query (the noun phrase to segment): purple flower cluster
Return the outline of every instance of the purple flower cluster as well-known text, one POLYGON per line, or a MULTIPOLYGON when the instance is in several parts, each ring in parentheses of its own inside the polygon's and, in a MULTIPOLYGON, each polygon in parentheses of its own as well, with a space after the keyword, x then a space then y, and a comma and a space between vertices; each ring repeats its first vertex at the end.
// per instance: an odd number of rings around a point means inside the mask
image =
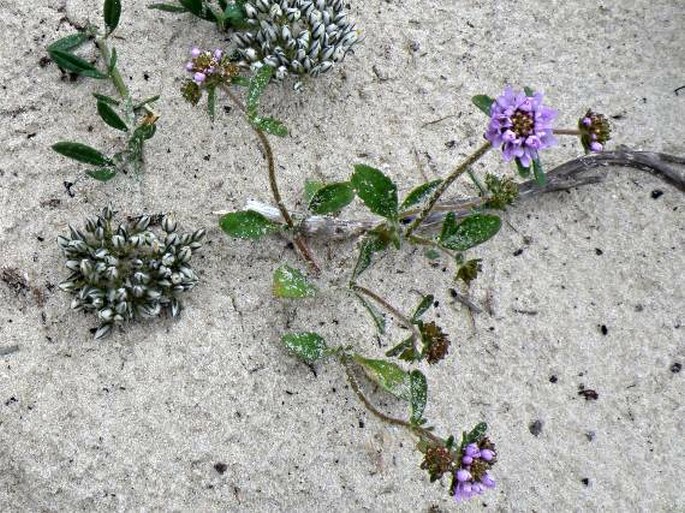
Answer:
POLYGON ((461 464, 454 474, 453 491, 454 496, 457 501, 464 501, 479 495, 487 489, 495 487, 495 482, 487 471, 496 460, 496 454, 494 449, 484 447, 482 448, 475 443, 471 443, 464 448, 461 464))
POLYGON ((556 111, 543 105, 543 93, 536 92, 530 97, 524 92, 514 92, 511 87, 507 87, 502 95, 497 98, 491 105, 490 122, 484 137, 495 147, 501 147, 504 159, 510 161, 517 158, 522 166, 528 168, 538 156, 538 151, 556 144, 551 124, 557 115, 556 111))
POLYGON ((205 84, 207 80, 213 78, 219 81, 235 75, 237 68, 225 59, 223 59, 224 55, 223 50, 217 49, 213 51, 204 51, 194 46, 191 50, 191 60, 187 62, 185 67, 188 72, 192 73, 192 81, 199 86, 205 84))
POLYGON ((604 115, 588 110, 584 117, 580 119, 578 125, 581 135, 581 143, 587 152, 603 152, 605 143, 611 139, 611 128, 608 120, 604 115))

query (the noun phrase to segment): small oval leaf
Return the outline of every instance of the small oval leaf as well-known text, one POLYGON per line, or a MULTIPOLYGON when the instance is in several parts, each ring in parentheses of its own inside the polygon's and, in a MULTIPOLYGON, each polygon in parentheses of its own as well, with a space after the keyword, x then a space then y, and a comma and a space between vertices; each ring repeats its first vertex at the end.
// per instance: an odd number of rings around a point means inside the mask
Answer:
POLYGON ((355 196, 354 190, 350 182, 343 182, 326 185, 320 188, 315 192, 308 206, 309 210, 315 214, 320 215, 338 211, 352 202, 355 196))
POLYGON ((220 220, 220 225, 223 231, 229 235, 242 239, 258 239, 262 237, 278 231, 280 229, 280 225, 271 221, 259 213, 251 210, 234 212, 224 215, 220 220))
POLYGON ((454 213, 450 212, 445 219, 439 239, 440 244, 446 248, 457 251, 464 251, 488 240, 498 232, 501 226, 501 219, 495 215, 481 214, 474 214, 466 218, 457 225, 454 213))
POLYGON ((358 355, 354 355, 353 358, 362 368, 370 379, 376 383, 382 388, 393 395, 399 398, 407 401, 411 401, 411 382, 409 374, 396 364, 385 360, 368 359, 358 355))
POLYGON ((418 423, 421 419, 427 403, 427 381, 425 376, 420 370, 413 370, 410 375, 411 401, 410 399, 411 412, 410 421, 413 423, 418 423))
POLYGON ((471 443, 478 443, 485 435, 487 431, 488 426, 485 422, 481 422, 474 427, 469 433, 464 432, 463 435, 461 447, 463 448, 467 445, 471 443))
POLYGON ((397 216, 398 206, 397 186, 379 170, 366 165, 359 164, 354 167, 354 172, 351 178, 351 182, 359 197, 372 212, 383 217, 394 220, 397 216))
POLYGON ((404 210, 422 202, 431 195, 436 188, 442 183, 442 179, 437 179, 418 186, 411 191, 401 205, 400 209, 404 210))
POLYGON ((53 150, 67 157, 77 161, 98 166, 106 166, 112 162, 100 152, 92 147, 76 142, 61 141, 51 146, 53 150))
POLYGON ((304 332, 300 333, 292 333, 283 335, 281 339, 286 348, 290 350, 307 363, 311 363, 327 355, 329 352, 326 342, 321 336, 316 333, 310 332, 304 332))
POLYGON ((371 264, 373 254, 384 250, 388 247, 390 240, 374 232, 370 232, 362 241, 360 246, 358 258, 354 268, 351 280, 353 283, 371 264))
POLYGON ((49 54, 53 61, 60 67, 67 71, 73 72, 88 77, 98 79, 104 79, 109 76, 100 71, 91 64, 83 59, 67 51, 58 49, 49 51, 49 54))
POLYGON ((111 127, 121 131, 127 132, 128 128, 126 124, 113 109, 109 104, 104 101, 98 100, 97 105, 97 109, 98 113, 104 122, 111 127))
POLYGON ((109 167, 95 169, 91 170, 87 170, 86 173, 89 176, 99 181, 105 182, 108 181, 114 177, 116 173, 116 169, 109 167))
POLYGON ((490 117, 491 111, 491 107, 495 100, 487 95, 477 95, 472 98, 473 104, 483 112, 490 117))
POLYGON ((90 37, 84 32, 79 32, 64 37, 54 42, 47 47, 49 53, 53 51, 58 50, 67 51, 75 48, 79 46, 90 37))
POLYGON ((300 271, 287 265, 283 265, 274 271, 273 282, 273 292, 276 297, 285 298, 294 298, 296 299, 310 297, 314 296, 317 290, 315 286, 311 284, 305 275, 300 271))
POLYGON ((412 322, 417 322, 420 318, 428 309, 434 302, 434 296, 430 294, 423 297, 420 303, 417 307, 411 318, 412 322))
POLYGON ((248 86, 246 106, 247 117, 253 122, 258 120, 257 114, 260 99, 273 74, 273 69, 269 66, 262 66, 251 79, 248 86))
POLYGON ((269 134, 280 137, 284 137, 288 135, 288 130, 286 126, 280 121, 272 118, 255 118, 255 125, 261 130, 269 134))
POLYGON ((120 17, 121 11, 121 0, 105 0, 104 5, 104 19, 108 34, 112 33, 118 25, 120 17))

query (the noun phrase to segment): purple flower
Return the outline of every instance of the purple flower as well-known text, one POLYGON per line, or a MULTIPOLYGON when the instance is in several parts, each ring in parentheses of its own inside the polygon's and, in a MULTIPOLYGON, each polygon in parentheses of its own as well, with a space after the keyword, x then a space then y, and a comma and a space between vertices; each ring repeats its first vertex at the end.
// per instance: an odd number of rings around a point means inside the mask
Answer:
POLYGON ((586 152, 603 152, 605 143, 611 139, 611 128, 608 120, 604 115, 588 110, 584 117, 579 120, 578 125, 580 132, 581 143, 586 152))
POLYGON ((551 124, 557 115, 556 111, 543 105, 543 93, 535 92, 532 96, 528 96, 523 91, 515 93, 508 85, 502 95, 497 98, 491 106, 490 121, 485 137, 494 147, 501 147, 504 159, 510 161, 517 158, 523 167, 529 167, 538 156, 538 151, 556 144, 551 124))
POLYGON ((496 461, 496 453, 493 445, 487 438, 483 438, 479 443, 470 443, 463 448, 462 464, 453 473, 452 492, 456 500, 460 502, 470 499, 482 493, 486 490, 495 487, 495 480, 489 475, 488 471, 496 461))

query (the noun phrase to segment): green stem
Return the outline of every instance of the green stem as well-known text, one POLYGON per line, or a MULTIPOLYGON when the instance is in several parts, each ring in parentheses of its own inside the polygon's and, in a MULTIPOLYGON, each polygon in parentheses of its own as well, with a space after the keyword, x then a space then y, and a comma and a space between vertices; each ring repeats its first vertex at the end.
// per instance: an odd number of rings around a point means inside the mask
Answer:
POLYGON ((420 438, 431 441, 437 444, 444 445, 445 441, 435 435, 423 427, 412 424, 405 420, 389 416, 379 411, 363 393, 353 370, 348 356, 343 354, 338 357, 338 360, 343 367, 345 371, 347 379, 352 389, 364 405, 371 413, 382 421, 392 425, 396 425, 406 429, 420 438))
MULTIPOLYGON (((130 94, 116 65, 112 70, 108 72, 110 78, 117 90, 121 98, 126 101, 126 100, 131 101, 130 94)), ((109 65, 111 61, 111 54, 105 38, 101 37, 96 37, 96 44, 107 68, 109 71, 109 65)))
POLYGON ((465 172, 491 148, 491 143, 485 143, 453 170, 451 174, 442 182, 434 192, 428 202, 415 219, 407 228, 404 236, 408 237, 419 227, 430 213, 439 199, 455 180, 465 172))
POLYGON ((381 296, 367 288, 353 283, 349 286, 354 292, 365 295, 373 300, 380 305, 398 319, 403 326, 412 332, 412 340, 414 347, 417 352, 421 352, 421 348, 417 345, 422 339, 420 331, 417 329, 416 325, 396 308, 381 296))

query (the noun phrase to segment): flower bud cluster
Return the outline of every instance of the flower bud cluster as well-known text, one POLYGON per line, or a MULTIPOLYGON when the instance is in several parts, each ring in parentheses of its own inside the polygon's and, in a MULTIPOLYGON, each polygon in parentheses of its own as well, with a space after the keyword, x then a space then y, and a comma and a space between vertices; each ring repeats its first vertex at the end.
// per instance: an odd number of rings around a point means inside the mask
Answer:
POLYGON ((471 443, 465 446, 460 453, 461 460, 457 469, 454 471, 452 485, 452 493, 458 502, 470 499, 482 493, 487 489, 495 487, 495 482, 488 472, 497 460, 497 456, 494 445, 486 436, 477 443, 471 443))
POLYGON ((144 215, 115 227, 113 220, 114 213, 111 207, 105 207, 97 217, 87 219, 83 231, 69 225, 70 235, 57 237, 57 242, 67 259, 66 266, 71 272, 68 278, 59 285, 60 289, 74 296, 71 305, 74 310, 95 313, 101 322, 94 338, 100 339, 108 335, 115 324, 137 319, 156 317, 167 311, 173 318, 179 315, 182 306, 178 298, 184 292, 193 288, 199 280, 189 263, 194 252, 201 248, 200 241, 206 232, 202 229, 183 235, 176 233, 177 223, 169 217, 162 217, 160 234, 151 230, 151 217, 144 215))
POLYGON ((423 344, 422 355, 430 365, 435 364, 446 357, 448 353, 450 344, 450 340, 440 327, 433 322, 425 323, 420 322, 418 326, 421 334, 423 344))
POLYGON ((611 129, 609 121, 604 115, 588 110, 584 117, 579 120, 578 127, 581 133, 581 142, 586 152, 600 152, 604 150, 605 143, 611 139, 611 129))
MULTIPOLYGON (((266 65, 272 67, 275 71, 274 76, 280 80, 289 74, 317 76, 330 70, 334 64, 341 61, 359 39, 356 24, 348 19, 342 0, 249 0, 243 5, 247 18, 247 22, 252 28, 235 34, 234 37, 240 57, 239 65, 256 69, 266 65)), ((295 89, 301 88, 301 82, 296 82, 295 89)))

